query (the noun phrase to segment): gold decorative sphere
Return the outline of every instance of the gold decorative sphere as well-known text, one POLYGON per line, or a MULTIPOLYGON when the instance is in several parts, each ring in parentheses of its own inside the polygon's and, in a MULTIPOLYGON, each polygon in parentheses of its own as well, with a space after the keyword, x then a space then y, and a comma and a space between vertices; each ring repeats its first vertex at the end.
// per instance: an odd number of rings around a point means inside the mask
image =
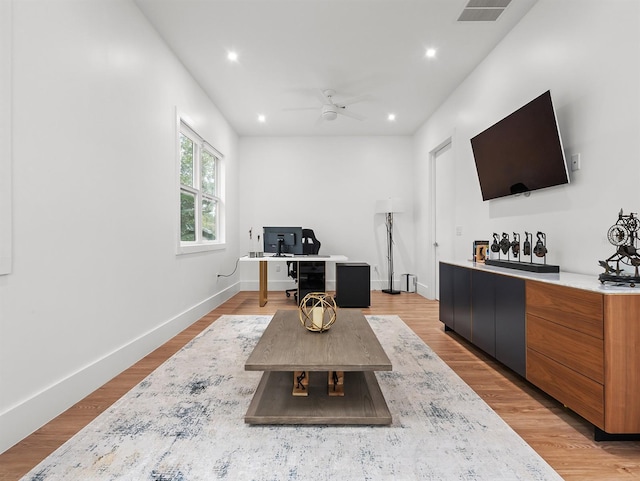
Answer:
POLYGON ((306 295, 300 303, 299 312, 299 317, 302 325, 311 332, 323 332, 329 329, 336 319, 337 306, 333 297, 325 293, 319 292, 314 292, 306 295))

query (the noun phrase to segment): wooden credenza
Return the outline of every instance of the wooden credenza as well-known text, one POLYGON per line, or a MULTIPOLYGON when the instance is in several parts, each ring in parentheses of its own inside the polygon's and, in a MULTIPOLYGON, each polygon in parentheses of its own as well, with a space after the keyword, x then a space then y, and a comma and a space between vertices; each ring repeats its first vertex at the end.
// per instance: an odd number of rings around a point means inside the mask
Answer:
MULTIPOLYGON (((526 294, 523 307, 525 315, 525 337, 522 354, 526 359, 525 378, 590 422, 604 434, 640 434, 640 348, 636 348, 640 343, 640 290, 636 291, 631 288, 608 288, 579 275, 512 273, 507 270, 469 263, 465 265, 444 263, 440 282, 446 292, 449 274, 461 269, 456 278, 466 278, 464 273, 481 271, 484 277, 482 282, 473 283, 474 275, 469 275, 469 299, 460 290, 465 299, 457 299, 445 292, 442 319, 448 329, 456 330, 456 323, 451 314, 456 312, 455 306, 448 305, 451 301, 461 303, 469 315, 463 319, 463 332, 468 340, 486 350, 479 341, 487 336, 474 336, 474 323, 486 325, 485 314, 475 312, 474 299, 480 297, 486 305, 486 296, 474 296, 474 290, 486 290, 486 279, 492 276, 497 278, 514 277, 524 282, 526 294)), ((495 337, 500 339, 500 332, 509 322, 519 324, 523 321, 516 308, 514 317, 495 325, 495 337)), ((501 293, 496 291, 496 302, 500 302, 501 293)))

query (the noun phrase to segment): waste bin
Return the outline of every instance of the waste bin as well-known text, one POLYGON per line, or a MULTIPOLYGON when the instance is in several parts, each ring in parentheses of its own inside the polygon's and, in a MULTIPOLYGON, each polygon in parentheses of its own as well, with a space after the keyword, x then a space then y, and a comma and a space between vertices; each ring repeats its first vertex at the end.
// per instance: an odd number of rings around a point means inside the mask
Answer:
POLYGON ((401 274, 401 291, 406 292, 416 292, 417 288, 417 279, 415 275, 411 274, 401 274))

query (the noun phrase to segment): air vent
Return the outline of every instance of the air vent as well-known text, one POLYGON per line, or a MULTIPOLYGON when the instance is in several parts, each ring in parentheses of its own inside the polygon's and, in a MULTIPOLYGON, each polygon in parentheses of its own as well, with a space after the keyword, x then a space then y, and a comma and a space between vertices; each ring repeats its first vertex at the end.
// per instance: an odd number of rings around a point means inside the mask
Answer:
POLYGON ((465 8, 501 8, 503 9, 507 7, 512 0, 470 0, 465 8))
POLYGON ((470 0, 462 12, 457 21, 480 21, 484 22, 489 21, 496 21, 503 11, 509 4, 511 0, 470 0))

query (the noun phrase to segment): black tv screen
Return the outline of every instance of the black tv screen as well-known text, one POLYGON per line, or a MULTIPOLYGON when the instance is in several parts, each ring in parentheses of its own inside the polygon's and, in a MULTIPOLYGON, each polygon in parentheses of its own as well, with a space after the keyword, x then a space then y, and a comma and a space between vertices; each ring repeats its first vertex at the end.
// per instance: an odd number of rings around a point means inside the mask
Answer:
POLYGON ((471 143, 483 199, 488 200, 568 183, 569 179, 566 162, 550 92, 547 91, 519 109, 471 139, 471 143))

